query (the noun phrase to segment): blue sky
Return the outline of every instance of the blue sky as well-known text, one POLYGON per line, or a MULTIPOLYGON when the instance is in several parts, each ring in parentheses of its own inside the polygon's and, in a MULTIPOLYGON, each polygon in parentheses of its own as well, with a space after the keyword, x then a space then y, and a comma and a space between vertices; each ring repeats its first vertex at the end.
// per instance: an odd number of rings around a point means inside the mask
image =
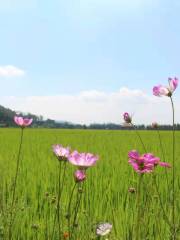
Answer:
MULTIPOLYGON (((36 109, 27 104, 23 105, 19 103, 35 96, 39 98, 59 96, 80 96, 86 92, 109 95, 116 93, 122 88, 141 90, 150 95, 152 86, 159 83, 165 84, 168 76, 180 76, 180 49, 179 45, 180 41, 180 2, 176 0, 172 1, 166 0, 78 0, 53 0, 49 1, 35 0, 8 0, 0 2, 0 27, 1 31, 0 46, 1 57, 0 65, 2 69, 10 65, 22 71, 20 74, 0 75, 1 90, 1 103, 14 109, 31 111, 44 114, 45 110, 36 109), (11 101, 9 96, 13 96, 15 100, 11 101)), ((81 115, 77 119, 67 114, 55 110, 54 114, 46 115, 48 117, 61 118, 74 121, 81 121, 81 115)), ((118 116, 108 120, 108 112, 107 121, 117 121, 118 116)), ((93 119, 85 118, 85 122, 93 121, 93 119)), ((97 121, 105 120, 101 118, 97 121)))

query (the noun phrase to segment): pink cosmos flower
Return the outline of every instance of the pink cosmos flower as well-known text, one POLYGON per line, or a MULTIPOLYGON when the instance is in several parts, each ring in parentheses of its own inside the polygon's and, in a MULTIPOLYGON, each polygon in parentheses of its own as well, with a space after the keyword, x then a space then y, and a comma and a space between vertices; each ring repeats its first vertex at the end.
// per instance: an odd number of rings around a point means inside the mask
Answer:
POLYGON ((61 161, 67 161, 67 160, 70 155, 70 149, 71 148, 67 147, 66 148, 59 144, 54 145, 52 146, 54 154, 55 154, 57 158, 61 161))
POLYGON ((33 121, 32 117, 31 119, 27 118, 24 118, 20 116, 14 116, 14 122, 19 126, 22 128, 24 128, 30 125, 31 125, 31 124, 33 121))
POLYGON ((173 93, 176 89, 178 85, 179 80, 177 79, 179 78, 174 77, 176 78, 170 78, 168 79, 169 85, 170 86, 164 86, 160 85, 153 87, 153 94, 156 96, 160 96, 158 97, 165 96, 171 97, 173 93))
POLYGON ((170 167, 170 164, 162 162, 160 162, 160 158, 159 158, 155 156, 151 153, 148 153, 141 155, 135 150, 131 150, 128 155, 129 159, 129 164, 131 164, 135 171, 141 174, 145 173, 149 173, 154 171, 155 167, 159 165, 159 166, 166 167, 170 167))
POLYGON ((126 124, 127 122, 128 124, 132 122, 132 118, 128 112, 126 112, 123 114, 123 118, 126 124))
POLYGON ((99 157, 90 153, 80 153, 77 151, 73 151, 75 152, 72 152, 70 156, 68 158, 69 162, 74 165, 78 167, 78 168, 82 170, 82 169, 86 169, 94 165, 95 165, 96 161, 100 158, 99 157))
POLYGON ((86 175, 85 171, 81 170, 77 170, 76 172, 75 170, 74 177, 75 181, 77 182, 81 182, 85 180, 86 179, 86 175))

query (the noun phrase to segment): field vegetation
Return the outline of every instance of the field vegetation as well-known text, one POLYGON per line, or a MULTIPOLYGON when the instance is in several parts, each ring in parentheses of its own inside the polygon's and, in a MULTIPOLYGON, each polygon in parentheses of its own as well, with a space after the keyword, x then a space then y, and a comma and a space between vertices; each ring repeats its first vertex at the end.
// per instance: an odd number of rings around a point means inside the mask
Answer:
MULTIPOLYGON (((81 152, 91 152, 98 155, 99 159, 96 165, 87 170, 87 176, 82 189, 78 187, 71 204, 71 211, 74 211, 76 203, 76 195, 81 194, 82 198, 74 228, 74 239, 86 240, 91 239, 98 239, 96 232, 97 223, 106 222, 111 223, 113 227, 111 233, 106 237, 101 238, 116 240, 134 240, 136 235, 137 227, 137 192, 139 176, 128 163, 128 152, 133 149, 137 149, 140 153, 144 152, 143 146, 134 131, 86 130, 71 130, 25 129, 23 138, 20 164, 15 200, 12 211, 11 209, 14 175, 16 169, 16 165, 21 131, 20 129, 0 129, 0 144, 1 148, 0 155, 0 239, 8 239, 10 215, 13 210, 12 239, 51 239, 54 227, 54 233, 53 239, 64 239, 68 238, 68 205, 69 199, 74 183, 74 173, 75 167, 68 163, 66 170, 63 192, 60 203, 61 214, 60 229, 59 233, 58 218, 54 226, 54 219, 56 212, 58 195, 59 173, 59 162, 52 152, 52 145, 59 143, 64 146, 68 146, 81 152)), ((156 240, 166 240, 173 239, 163 209, 170 220, 172 216, 172 168, 164 168, 158 167, 152 174, 144 174, 140 189, 139 200, 140 206, 139 231, 139 239, 156 240), (158 187, 158 193, 154 181, 155 176, 158 187), (158 194, 161 196, 160 200, 158 194)), ((152 131, 138 131, 148 151, 160 157, 162 161, 172 163, 172 132, 164 131, 160 131, 160 135, 163 143, 163 153, 160 145, 157 130, 152 131)), ((175 214, 177 229, 177 236, 179 236, 178 225, 180 222, 180 157, 180 133, 176 131, 175 166, 176 175, 175 182, 175 192, 176 196, 175 209, 175 214)))

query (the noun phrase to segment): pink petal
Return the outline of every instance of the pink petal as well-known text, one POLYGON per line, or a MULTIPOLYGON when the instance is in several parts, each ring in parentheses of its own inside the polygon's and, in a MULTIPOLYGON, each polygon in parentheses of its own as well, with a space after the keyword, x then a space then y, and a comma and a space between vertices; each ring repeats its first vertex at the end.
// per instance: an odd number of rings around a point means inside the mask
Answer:
POLYGON ((79 153, 76 151, 74 151, 69 157, 68 159, 71 164, 72 162, 72 164, 77 166, 82 169, 85 169, 91 166, 95 165, 96 161, 100 158, 99 157, 94 155, 90 153, 79 153))
POLYGON ((171 93, 173 93, 177 87, 178 85, 179 80, 177 78, 171 79, 173 78, 170 78, 168 79, 171 93))
POLYGON ((128 157, 134 159, 138 159, 140 156, 138 152, 139 151, 133 150, 128 153, 128 157))
POLYGON ((32 117, 31 119, 25 118, 24 117, 24 121, 23 125, 26 126, 32 125, 31 124, 33 121, 32 117))
POLYGON ((156 85, 153 89, 153 95, 161 97, 159 96, 168 96, 169 92, 168 88, 161 85, 157 86, 156 85))
POLYGON ((169 163, 163 162, 159 162, 159 165, 163 167, 170 168, 171 168, 171 165, 169 163))
POLYGON ((22 117, 15 116, 14 118, 14 122, 19 126, 23 126, 24 121, 22 117))

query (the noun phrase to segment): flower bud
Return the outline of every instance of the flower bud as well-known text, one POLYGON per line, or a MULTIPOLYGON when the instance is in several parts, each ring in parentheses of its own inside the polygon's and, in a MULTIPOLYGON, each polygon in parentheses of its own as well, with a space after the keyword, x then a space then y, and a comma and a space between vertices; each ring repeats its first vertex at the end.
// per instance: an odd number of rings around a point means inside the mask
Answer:
POLYGON ((133 187, 130 187, 128 190, 129 193, 135 193, 136 191, 137 190, 133 187))
POLYGON ((132 117, 128 114, 130 113, 125 112, 123 115, 123 116, 125 123, 131 123, 132 121, 132 117))
POLYGON ((152 126, 153 129, 157 129, 158 127, 158 123, 157 122, 153 122, 151 126, 152 126))
POLYGON ((81 182, 85 180, 86 178, 86 176, 85 171, 81 170, 77 170, 76 172, 75 170, 74 177, 75 181, 77 182, 81 182))

